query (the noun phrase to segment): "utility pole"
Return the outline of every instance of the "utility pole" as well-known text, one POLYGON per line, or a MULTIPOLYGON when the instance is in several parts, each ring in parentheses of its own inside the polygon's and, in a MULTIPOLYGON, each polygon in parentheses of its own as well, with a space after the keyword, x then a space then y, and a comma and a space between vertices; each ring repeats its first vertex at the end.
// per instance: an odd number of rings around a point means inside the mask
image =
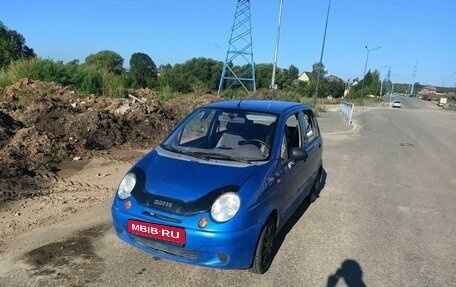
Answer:
POLYGON ((391 69, 391 66, 386 65, 381 67, 380 66, 379 79, 381 83, 380 90, 379 99, 383 98, 382 97, 383 87, 383 82, 384 82, 381 78, 381 73, 383 68, 390 67, 391 69))
POLYGON ((390 97, 390 105, 392 101, 392 96, 394 92, 394 83, 392 83, 390 97))
POLYGON ((414 93, 414 88, 416 80, 416 76, 417 68, 418 61, 416 60, 413 72, 413 81, 411 89, 410 95, 413 95, 414 93))
POLYGON ((275 82, 276 71, 278 58, 279 45, 280 37, 281 22, 282 14, 283 0, 280 0, 279 12, 278 19, 277 31, 276 38, 276 44, 274 56, 274 61, 272 75, 271 84, 270 89, 275 89, 277 88, 275 82))
POLYGON ((363 98, 363 94, 365 78, 368 61, 369 55, 370 52, 381 48, 381 46, 375 47, 377 48, 369 49, 367 45, 366 44, 365 48, 367 52, 366 57, 365 65, 363 75, 362 85, 361 94, 361 98, 363 98))
POLYGON ((321 53, 320 57, 318 74, 317 78, 316 89, 313 99, 314 104, 316 107, 318 94, 319 85, 321 74, 322 67, 323 63, 322 64, 323 59, 327 30, 328 23, 331 5, 331 0, 329 0, 326 18, 325 27, 322 45, 321 53))
POLYGON ((389 84, 391 84, 390 90, 390 94, 392 93, 392 89, 391 74, 391 67, 390 65, 387 73, 386 80, 389 84))
POLYGON ((445 82, 447 78, 446 75, 445 77, 441 77, 441 79, 443 80, 442 84, 444 90, 445 88, 445 82))
MULTIPOLYGON (((456 94, 456 81, 455 84, 455 91, 454 91, 456 94)), ((456 74, 456 71, 451 71, 455 74, 456 74)))

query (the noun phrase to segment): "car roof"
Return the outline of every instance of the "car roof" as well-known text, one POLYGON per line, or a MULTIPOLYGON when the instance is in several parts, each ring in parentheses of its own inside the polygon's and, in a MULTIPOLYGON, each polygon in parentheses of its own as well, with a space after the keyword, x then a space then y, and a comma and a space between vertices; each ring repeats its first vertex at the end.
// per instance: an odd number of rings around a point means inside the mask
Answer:
POLYGON ((302 107, 307 109, 311 109, 310 106, 295 102, 291 102, 274 100, 230 100, 213 103, 203 106, 205 107, 216 108, 220 108, 239 109, 256 111, 261 112, 266 112, 280 114, 287 110, 292 109, 296 107, 302 107))

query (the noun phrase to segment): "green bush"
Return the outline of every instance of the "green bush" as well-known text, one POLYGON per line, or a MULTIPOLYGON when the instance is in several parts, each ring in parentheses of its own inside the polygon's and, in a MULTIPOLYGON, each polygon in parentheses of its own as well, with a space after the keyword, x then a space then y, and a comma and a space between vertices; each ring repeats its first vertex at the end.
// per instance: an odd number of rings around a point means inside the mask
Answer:
POLYGON ((80 83, 74 87, 78 91, 83 93, 90 94, 101 95, 103 90, 103 78, 100 72, 91 67, 83 66, 78 69, 77 73, 80 78, 80 80, 76 83, 80 83))
POLYGON ((0 73, 0 86, 6 86, 12 83, 18 82, 20 79, 25 78, 47 82, 55 82, 63 86, 67 86, 71 89, 81 93, 112 97, 124 97, 128 86, 129 82, 125 74, 118 75, 114 73, 99 69, 93 66, 78 63, 74 61, 66 64, 62 62, 55 62, 51 60, 44 60, 37 58, 15 61, 5 70, 0 73))
POLYGON ((165 85, 167 86, 162 87, 159 93, 159 100, 164 101, 165 101, 171 98, 173 93, 171 87, 169 85, 165 85))
POLYGON ((9 80, 8 75, 6 71, 2 69, 1 71, 0 69, 0 88, 3 88, 11 84, 12 82, 9 80))
POLYGON ((23 78, 29 78, 34 80, 38 80, 48 82, 52 81, 64 86, 70 86, 74 84, 73 75, 66 65, 62 61, 56 62, 48 59, 44 60, 37 58, 30 59, 26 59, 18 60, 10 64, 6 72, 6 82, 13 83, 18 81, 23 78))
POLYGON ((128 81, 127 77, 124 75, 117 75, 111 72, 105 71, 103 71, 102 76, 102 96, 117 98, 122 98, 126 96, 127 88, 126 82, 128 81))
POLYGON ((18 81, 23 78, 30 78, 38 80, 37 70, 38 62, 41 60, 34 58, 32 59, 27 60, 21 59, 23 60, 18 60, 10 64, 7 69, 7 77, 10 82, 14 83, 18 81))

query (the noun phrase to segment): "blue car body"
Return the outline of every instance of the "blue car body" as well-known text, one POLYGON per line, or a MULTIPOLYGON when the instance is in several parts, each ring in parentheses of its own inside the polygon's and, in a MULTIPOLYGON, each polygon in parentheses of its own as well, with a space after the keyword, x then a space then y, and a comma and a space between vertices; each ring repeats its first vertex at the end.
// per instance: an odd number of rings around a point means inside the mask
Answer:
MULTIPOLYGON (((322 140, 316 119, 310 107, 298 103, 258 100, 244 101, 227 101, 210 104, 197 109, 178 125, 162 144, 146 155, 133 166, 128 174, 134 174, 135 180, 128 195, 116 195, 112 207, 113 225, 119 238, 157 257, 192 264, 225 269, 246 269, 253 266, 256 256, 262 256, 262 233, 269 222, 274 236, 305 198, 315 194, 322 172, 322 140), (260 131, 267 128, 271 136, 266 136, 264 140, 255 139, 237 142, 234 148, 216 145, 232 123, 247 125, 247 121, 251 127, 249 133, 259 138, 260 131), (231 196, 221 203, 220 214, 230 216, 226 221, 213 219, 218 210, 214 203, 224 194, 231 196), (186 132, 197 124, 207 127, 207 133, 202 136, 196 132, 186 132), (185 133, 192 134, 186 143, 179 143, 185 133), (291 141, 290 130, 294 135, 294 146, 289 146, 291 141)), ((260 273, 264 273, 270 265, 260 268, 260 273)))

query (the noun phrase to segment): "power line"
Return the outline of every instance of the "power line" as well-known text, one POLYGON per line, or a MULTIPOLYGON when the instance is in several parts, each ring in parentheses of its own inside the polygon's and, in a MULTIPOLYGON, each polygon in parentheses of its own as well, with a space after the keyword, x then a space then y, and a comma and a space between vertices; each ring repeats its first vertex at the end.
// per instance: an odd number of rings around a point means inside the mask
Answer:
POLYGON ((385 1, 371 0, 363 0, 362 3, 368 2, 377 4, 381 4, 393 6, 401 6, 410 8, 412 7, 419 8, 432 9, 450 11, 455 11, 456 13, 456 9, 448 7, 437 6, 431 5, 425 5, 414 2, 412 4, 408 3, 402 3, 385 1))
POLYGON ((386 16, 373 14, 361 13, 357 13, 340 9, 335 9, 333 10, 337 13, 338 12, 349 15, 364 16, 367 18, 375 18, 380 19, 393 20, 403 22, 418 23, 423 24, 427 24, 443 26, 447 26, 456 27, 456 24, 452 23, 432 22, 432 21, 409 19, 397 17, 386 16))
MULTIPOLYGON (((378 19, 392 20, 401 22, 405 22, 423 24, 428 24, 432 25, 443 26, 456 27, 456 23, 435 22, 426 20, 418 19, 414 19, 398 17, 386 16, 382 14, 377 14, 361 12, 358 13, 351 10, 347 10, 335 8, 331 8, 332 13, 336 14, 340 14, 358 16, 362 16, 363 18, 378 19)), ((321 11, 324 9, 322 6, 311 5, 307 4, 302 4, 303 7, 309 8, 321 11)), ((441 9, 446 11, 453 10, 451 9, 447 9, 442 7, 441 9)), ((424 5, 422 8, 426 8, 424 5)))
POLYGON ((82 4, 85 6, 104 6, 125 5, 133 5, 150 4, 154 4, 164 2, 183 2, 183 0, 116 0, 118 1, 112 0, 108 0, 104 1, 102 0, 99 0, 95 1, 88 1, 82 4))

